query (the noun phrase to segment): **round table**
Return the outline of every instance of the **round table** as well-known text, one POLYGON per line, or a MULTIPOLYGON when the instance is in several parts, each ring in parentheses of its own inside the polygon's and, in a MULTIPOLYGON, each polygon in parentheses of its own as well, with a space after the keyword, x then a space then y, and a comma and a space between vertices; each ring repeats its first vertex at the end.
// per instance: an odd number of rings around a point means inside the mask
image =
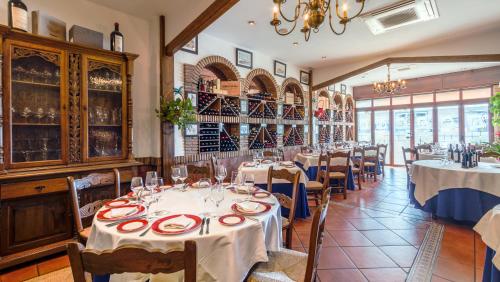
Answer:
POLYGON ((423 152, 418 154, 419 158, 419 160, 438 160, 445 159, 447 158, 447 154, 439 153, 427 152, 423 152))
POLYGON ((421 160, 413 162, 410 172, 411 181, 410 186, 410 198, 416 207, 432 213, 440 217, 451 218, 460 221, 467 221, 476 222, 487 212, 496 205, 500 203, 500 189, 498 189, 498 183, 500 183, 500 168, 497 164, 479 163, 479 166, 472 168, 461 168, 461 164, 457 163, 451 163, 447 165, 443 165, 442 161, 436 160, 421 160))
POLYGON ((484 268, 483 273, 483 281, 494 282, 500 281, 500 204, 499 204, 485 214, 478 223, 474 226, 474 230, 481 236, 482 241, 486 244, 487 248, 484 268))
MULTIPOLYGON (((236 226, 225 226, 220 224, 216 218, 211 218, 209 234, 199 236, 199 228, 189 233, 174 236, 158 235, 151 230, 143 237, 138 236, 144 231, 139 231, 131 233, 118 233, 116 226, 110 227, 105 226, 110 222, 100 221, 94 218, 91 234, 87 242, 87 249, 105 250, 114 249, 122 245, 131 244, 166 251, 182 248, 185 240, 194 240, 197 244, 197 280, 202 281, 242 281, 255 263, 268 261, 267 251, 277 251, 282 247, 281 218, 280 207, 275 196, 260 200, 265 201, 273 204, 271 210, 260 216, 251 216, 258 221, 247 218, 244 223, 236 226)), ((205 204, 198 190, 190 187, 186 192, 172 189, 168 189, 162 192, 158 204, 153 204, 150 211, 165 210, 169 212, 166 216, 183 213, 195 214, 200 216, 208 210, 222 214, 232 213, 230 207, 237 199, 244 199, 247 195, 237 194, 229 190, 225 190, 224 200, 217 210, 210 200, 205 204)), ((127 274, 111 275, 111 281, 130 281, 145 278, 144 274, 125 273, 127 274)), ((180 281, 183 272, 166 275, 160 274, 150 276, 150 281, 180 281)))

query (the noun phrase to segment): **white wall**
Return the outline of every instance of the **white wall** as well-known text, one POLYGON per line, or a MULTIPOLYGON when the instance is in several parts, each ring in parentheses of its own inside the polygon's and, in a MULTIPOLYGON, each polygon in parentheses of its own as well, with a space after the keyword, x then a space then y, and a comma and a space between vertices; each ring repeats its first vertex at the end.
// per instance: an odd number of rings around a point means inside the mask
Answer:
MULTIPOLYGON (((109 36, 114 27, 114 22, 120 22, 120 30, 125 36, 125 51, 138 54, 139 58, 135 62, 135 73, 132 80, 132 90, 134 106, 133 148, 136 157, 159 156, 159 135, 158 130, 153 130, 152 126, 155 118, 154 113, 155 97, 159 96, 158 77, 159 70, 158 31, 158 21, 148 21, 84 0, 24 0, 30 13, 35 10, 39 10, 62 20, 67 23, 67 31, 75 24, 104 33, 104 48, 109 50, 109 36)), ((8 25, 6 1, 0 1, 0 24, 8 25)))
POLYGON ((438 56, 461 55, 496 54, 500 53, 500 29, 495 29, 458 38, 448 37, 437 42, 416 48, 412 46, 408 48, 367 58, 361 58, 358 61, 344 62, 313 70, 313 85, 315 85, 344 74, 376 62, 389 57, 399 57, 438 56))
MULTIPOLYGON (((272 74, 274 73, 274 59, 264 54, 252 51, 240 46, 236 46, 232 43, 223 40, 203 33, 198 36, 198 55, 193 54, 181 51, 178 51, 174 56, 174 79, 175 87, 183 86, 184 82, 183 71, 183 65, 186 64, 196 65, 200 60, 208 56, 215 55, 221 56, 229 60, 236 66, 236 53, 235 49, 236 47, 253 52, 253 69, 260 68, 267 70, 272 74)), ((287 66, 286 77, 292 77, 299 80, 301 68, 284 62, 287 66)), ((175 155, 178 156, 183 155, 183 142, 182 135, 176 130, 175 147, 175 155)), ((237 68, 242 78, 245 78, 251 70, 246 68, 238 67, 237 68)), ((279 86, 281 85, 285 78, 274 76, 279 86)))

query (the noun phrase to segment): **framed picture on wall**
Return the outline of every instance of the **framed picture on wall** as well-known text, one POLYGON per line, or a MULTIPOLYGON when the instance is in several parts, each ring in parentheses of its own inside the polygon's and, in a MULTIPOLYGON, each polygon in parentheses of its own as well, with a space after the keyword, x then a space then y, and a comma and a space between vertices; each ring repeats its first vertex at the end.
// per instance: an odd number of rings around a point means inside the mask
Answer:
POLYGON ((196 93, 188 92, 186 96, 186 98, 190 100, 193 107, 197 107, 197 95, 196 93))
POLYGON ((279 61, 275 60, 274 63, 274 75, 284 78, 286 78, 286 64, 283 63, 279 61))
POLYGON ((346 94, 347 92, 347 86, 345 84, 341 84, 341 92, 342 94, 346 94))
POLYGON ((191 40, 185 45, 181 48, 181 50, 186 52, 194 54, 198 54, 198 36, 197 36, 191 40))
POLYGON ((335 84, 330 85, 328 87, 328 91, 336 92, 335 91, 335 84))
POLYGON ((198 124, 194 123, 192 124, 187 124, 185 128, 185 136, 197 136, 198 134, 198 124))
POLYGON ((240 135, 248 135, 249 133, 249 124, 242 123, 241 125, 240 123, 240 135))
POLYGON ((302 71, 301 69, 300 74, 300 82, 305 85, 309 85, 310 75, 310 73, 308 72, 302 71))
POLYGON ((240 113, 243 114, 248 114, 248 100, 242 99, 240 101, 240 113))
POLYGON ((252 69, 253 65, 253 53, 252 53, 248 51, 237 48, 236 49, 236 65, 240 67, 249 68, 247 69, 252 69))

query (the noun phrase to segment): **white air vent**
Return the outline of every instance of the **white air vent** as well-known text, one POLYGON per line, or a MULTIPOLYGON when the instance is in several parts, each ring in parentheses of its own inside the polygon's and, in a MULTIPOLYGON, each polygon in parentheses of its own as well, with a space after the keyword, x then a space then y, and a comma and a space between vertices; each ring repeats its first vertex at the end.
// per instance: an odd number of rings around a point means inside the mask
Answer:
POLYGON ((435 0, 407 0, 363 14, 362 17, 372 32, 375 35, 407 25, 438 18, 439 16, 435 0))

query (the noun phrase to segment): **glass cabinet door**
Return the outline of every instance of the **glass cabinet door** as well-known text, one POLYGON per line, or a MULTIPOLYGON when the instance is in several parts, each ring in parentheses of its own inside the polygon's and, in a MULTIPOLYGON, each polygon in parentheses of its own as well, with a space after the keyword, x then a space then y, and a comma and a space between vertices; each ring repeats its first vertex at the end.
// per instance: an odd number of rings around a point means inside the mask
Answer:
POLYGON ((62 133, 66 125, 67 118, 65 100, 65 53, 60 50, 23 43, 8 41, 7 45, 9 51, 7 59, 8 73, 10 80, 7 87, 8 99, 10 103, 10 141, 10 163, 12 167, 38 166, 42 164, 54 164, 61 163, 66 159, 65 152, 66 134, 62 133))
POLYGON ((124 158, 125 154, 124 150, 126 140, 125 136, 126 124, 125 114, 126 100, 126 94, 124 84, 124 64, 118 61, 110 61, 92 57, 85 57, 84 62, 84 86, 87 94, 84 109, 84 120, 87 125, 85 137, 86 159, 90 160, 94 159, 99 160, 107 159, 124 158))

